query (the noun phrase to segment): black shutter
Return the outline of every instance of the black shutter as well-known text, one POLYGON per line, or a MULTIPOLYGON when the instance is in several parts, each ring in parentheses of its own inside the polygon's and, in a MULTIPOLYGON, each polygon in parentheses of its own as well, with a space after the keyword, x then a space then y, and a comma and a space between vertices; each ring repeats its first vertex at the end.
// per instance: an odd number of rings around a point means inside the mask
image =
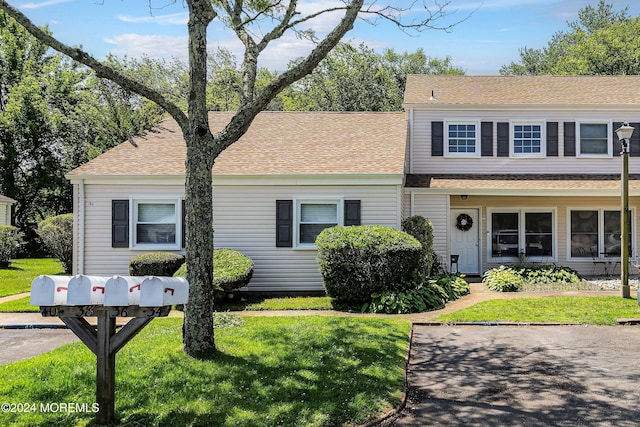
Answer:
POLYGON ((547 142, 546 155, 549 157, 558 157, 558 122, 547 122, 546 127, 546 134, 547 142))
POLYGON ((181 200, 181 208, 182 228, 182 237, 181 246, 182 248, 186 248, 186 215, 185 200, 181 200))
POLYGON ((616 130, 622 126, 624 124, 621 122, 614 122, 612 131, 613 133, 613 156, 618 156, 618 158, 621 154, 622 148, 622 144, 617 135, 616 130))
POLYGON ((432 156, 443 156, 443 143, 444 139, 443 128, 443 122, 431 122, 432 132, 432 156))
POLYGON ((129 200, 112 200, 112 248, 129 248, 129 200))
POLYGON ((509 157, 509 123, 505 122, 497 123, 497 157, 509 157))
POLYGON ((276 247, 292 247, 293 245, 293 201, 291 200, 276 200, 276 247))
POLYGON ((361 200, 344 200, 344 225, 346 226, 361 225, 361 220, 360 216, 361 208, 361 200))
POLYGON ((564 122, 564 157, 576 156, 576 135, 575 126, 576 126, 575 122, 564 122))
POLYGON ((640 123, 630 123, 630 127, 631 126, 635 128, 631 138, 630 150, 630 154, 632 157, 636 157, 640 156, 640 123))
POLYGON ((493 122, 481 122, 481 155, 486 156, 493 157, 493 122))

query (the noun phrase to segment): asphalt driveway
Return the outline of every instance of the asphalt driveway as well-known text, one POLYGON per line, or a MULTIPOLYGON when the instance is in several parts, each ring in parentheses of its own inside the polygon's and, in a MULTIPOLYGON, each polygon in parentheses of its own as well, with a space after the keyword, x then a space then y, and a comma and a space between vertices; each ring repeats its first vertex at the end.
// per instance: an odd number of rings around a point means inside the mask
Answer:
POLYGON ((640 425, 640 326, 594 327, 575 326, 509 327, 487 326, 415 326, 408 374, 409 396, 406 409, 394 420, 388 420, 385 425, 406 426, 635 426, 640 425))

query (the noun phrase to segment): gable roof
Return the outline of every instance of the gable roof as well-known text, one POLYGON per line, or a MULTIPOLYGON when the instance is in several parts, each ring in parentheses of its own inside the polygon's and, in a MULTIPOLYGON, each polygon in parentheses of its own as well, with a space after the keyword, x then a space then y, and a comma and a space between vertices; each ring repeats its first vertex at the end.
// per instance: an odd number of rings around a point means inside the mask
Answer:
POLYGON ((441 105, 602 105, 640 105, 640 76, 452 76, 408 75, 406 86, 404 104, 441 105), (430 101, 432 90, 435 99, 430 101))
POLYGON ((0 195, 0 202, 8 203, 11 204, 16 203, 16 201, 8 197, 1 194, 0 195))
MULTIPOLYGON (((217 159, 213 170, 216 175, 248 176, 253 175, 298 175, 403 174, 407 133, 407 124, 404 113, 344 113, 322 112, 263 112, 258 115, 245 135, 221 154, 217 159)), ((143 135, 121 144, 69 173, 68 178, 88 176, 136 176, 165 175, 184 176, 186 148, 180 128, 174 120, 169 118, 164 120, 143 135)), ((210 112, 209 117, 211 131, 222 130, 234 113, 210 112)))

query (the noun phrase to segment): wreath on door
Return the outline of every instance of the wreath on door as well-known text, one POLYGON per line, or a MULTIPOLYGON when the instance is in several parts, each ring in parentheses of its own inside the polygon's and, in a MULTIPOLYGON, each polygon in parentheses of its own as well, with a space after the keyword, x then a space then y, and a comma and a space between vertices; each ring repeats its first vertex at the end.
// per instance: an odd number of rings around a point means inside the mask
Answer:
POLYGON ((473 221, 472 218, 467 214, 463 213, 459 215, 458 214, 456 221, 456 228, 462 231, 467 231, 471 229, 473 225, 473 221))

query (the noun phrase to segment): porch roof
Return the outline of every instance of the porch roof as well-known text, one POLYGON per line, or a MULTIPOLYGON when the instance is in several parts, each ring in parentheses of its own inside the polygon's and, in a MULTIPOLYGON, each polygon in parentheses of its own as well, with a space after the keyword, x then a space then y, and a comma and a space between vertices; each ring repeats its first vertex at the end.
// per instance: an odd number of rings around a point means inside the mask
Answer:
MULTIPOLYGON (((436 174, 432 175, 422 174, 408 174, 404 185, 409 188, 424 188, 456 191, 461 190, 587 190, 608 190, 615 191, 620 189, 620 175, 612 174, 486 174, 436 174)), ((629 190, 640 190, 640 174, 629 174, 629 190)))
POLYGON ((16 201, 8 197, 1 194, 0 195, 0 202, 10 203, 11 204, 16 203, 16 201))

